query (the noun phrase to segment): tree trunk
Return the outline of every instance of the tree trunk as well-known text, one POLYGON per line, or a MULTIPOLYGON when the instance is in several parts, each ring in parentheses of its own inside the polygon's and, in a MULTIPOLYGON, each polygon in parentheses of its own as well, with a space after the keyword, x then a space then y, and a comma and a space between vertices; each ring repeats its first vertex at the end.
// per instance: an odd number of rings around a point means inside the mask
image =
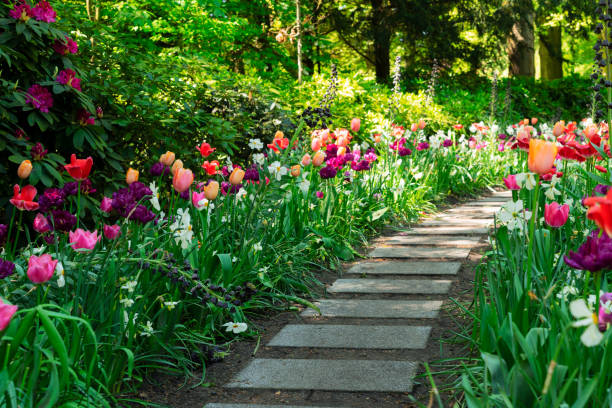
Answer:
POLYGON ((539 47, 540 69, 542 79, 551 80, 563 78, 562 34, 562 29, 559 25, 554 27, 549 27, 547 32, 539 34, 539 47))
POLYGON ((511 76, 524 76, 535 77, 535 69, 534 24, 535 12, 532 0, 520 0, 518 13, 521 18, 513 24, 507 43, 507 49, 509 60, 509 72, 511 76))
POLYGON ((372 15, 372 30, 374 45, 374 55, 376 75, 376 81, 379 83, 389 83, 390 61, 390 54, 391 32, 385 19, 385 9, 383 5, 384 0, 371 0, 373 14, 372 15))

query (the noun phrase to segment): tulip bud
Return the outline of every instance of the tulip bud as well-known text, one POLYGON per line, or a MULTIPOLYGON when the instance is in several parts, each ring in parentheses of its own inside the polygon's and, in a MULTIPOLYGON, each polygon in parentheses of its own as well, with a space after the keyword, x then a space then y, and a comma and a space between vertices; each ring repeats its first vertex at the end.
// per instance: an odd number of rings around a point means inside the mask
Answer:
POLYGON ((299 165, 294 165, 291 167, 291 171, 290 173, 293 177, 297 177, 300 175, 301 171, 301 166, 299 165))
POLYGON ((351 120, 351 124, 350 126, 352 131, 356 133, 359 132, 360 126, 360 119, 358 118, 354 118, 351 120))
POLYGON ((425 120, 421 119, 418 122, 418 128, 422 130, 423 129, 426 127, 426 123, 425 120))
POLYGON ((244 170, 235 167, 229 177, 229 180, 232 185, 237 185, 241 183, 243 179, 245 174, 244 170))
POLYGON ((33 167, 31 161, 29 160, 23 160, 19 166, 18 169, 17 173, 19 178, 24 179, 28 178, 31 173, 33 167))
POLYGON ((321 150, 317 151, 312 160, 312 162, 313 166, 318 167, 322 164, 325 159, 325 155, 321 150))
POLYGON ((302 157, 301 164, 304 166, 308 166, 311 162, 311 156, 307 153, 302 157))
POLYGON ((204 191, 206 199, 210 200, 214 200, 218 195, 219 189, 219 184, 217 181, 213 180, 208 183, 208 185, 204 187, 204 191))
POLYGON ((414 124, 411 124, 411 130, 412 132, 416 132, 418 128, 418 125, 416 123, 412 123, 414 124))
POLYGON ((139 175, 139 171, 134 169, 130 167, 127 172, 126 175, 126 183, 129 185, 137 181, 138 181, 139 175))
POLYGON ((171 170, 171 173, 174 175, 178 169, 182 169, 183 168, 183 164, 182 160, 178 159, 173 163, 171 170))
POLYGON ((163 163, 164 165, 169 167, 172 166, 172 165, 175 160, 175 153, 168 151, 167 152, 161 155, 159 159, 159 162, 163 163))

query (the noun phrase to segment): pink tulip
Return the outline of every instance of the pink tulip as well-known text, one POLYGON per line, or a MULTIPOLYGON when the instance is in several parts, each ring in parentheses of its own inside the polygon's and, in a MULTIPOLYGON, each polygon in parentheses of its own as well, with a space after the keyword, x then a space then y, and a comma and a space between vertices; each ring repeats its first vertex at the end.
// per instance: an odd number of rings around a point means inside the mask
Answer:
POLYGON ((193 206, 199 209, 203 207, 203 205, 199 205, 199 204, 202 200, 206 200, 206 193, 204 192, 198 192, 194 191, 193 193, 192 191, 192 200, 193 206))
POLYGON ((104 196, 100 204, 100 208, 103 212, 108 213, 110 213, 112 210, 112 199, 104 196))
POLYGON ((97 235, 97 230, 93 232, 86 231, 80 228, 77 229, 69 233, 69 241, 72 245, 72 248, 75 250, 83 249, 84 250, 92 250, 101 237, 97 235))
POLYGON ((360 126, 360 119, 358 118, 354 118, 351 120, 351 124, 350 126, 352 131, 356 133, 359 132, 360 126))
POLYGON ((507 188, 511 190, 520 190, 521 188, 518 184, 516 180, 516 176, 514 175, 508 175, 507 177, 503 179, 504 182, 507 188))
POLYGON ((0 331, 3 331, 9 324, 13 316, 16 312, 19 306, 4 303, 0 299, 0 331))
POLYGON ((322 145, 322 142, 320 138, 316 137, 317 138, 313 138, 311 142, 311 149, 316 152, 320 150, 322 145))
POLYGON ((563 226, 567 221, 569 214, 569 205, 567 204, 561 205, 555 202, 550 204, 545 204, 545 210, 544 215, 545 221, 549 226, 557 228, 563 226))
POLYGON ((320 191, 317 191, 316 193, 316 197, 320 199, 323 199, 324 195, 324 193, 320 191))
POLYGON ((38 213, 34 220, 33 225, 34 230, 41 234, 47 232, 51 230, 51 226, 49 222, 46 217, 42 214, 38 213))
POLYGON ((110 240, 114 240, 115 239, 121 234, 121 230, 120 225, 117 224, 113 225, 109 225, 105 224, 103 228, 103 232, 105 237, 110 240))
POLYGON ((49 254, 44 254, 40 256, 31 255, 29 259, 28 266, 27 275, 30 280, 35 283, 43 283, 48 281, 53 275, 58 261, 53 259, 49 254))
POLYGON ((303 166, 308 166, 311 162, 311 157, 307 152, 302 158, 301 162, 303 166))
POLYGON ((412 123, 414 124, 411 124, 411 130, 412 132, 416 132, 418 129, 418 125, 416 123, 412 123))
POLYGON ((182 193, 189 189, 194 180, 194 176, 191 170, 183 168, 178 168, 174 174, 173 181, 173 186, 177 192, 182 193))

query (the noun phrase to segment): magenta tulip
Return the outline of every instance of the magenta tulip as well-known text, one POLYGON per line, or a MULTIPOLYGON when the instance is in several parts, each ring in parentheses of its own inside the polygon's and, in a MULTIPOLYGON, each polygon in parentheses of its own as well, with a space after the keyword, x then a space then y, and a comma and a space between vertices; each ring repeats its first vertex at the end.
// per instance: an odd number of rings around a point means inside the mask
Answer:
POLYGON ((103 232, 105 237, 110 240, 114 240, 115 239, 121 234, 121 230, 120 225, 117 224, 113 225, 107 225, 105 224, 103 228, 103 232))
POLYGON ((569 214, 569 205, 567 204, 561 205, 555 202, 550 204, 545 204, 545 210, 544 215, 545 221, 549 226, 557 228, 563 226, 567 221, 569 214))
POLYGON ((198 192, 194 191, 192 194, 192 202, 194 207, 198 209, 202 208, 204 206, 199 204, 202 200, 206 200, 206 193, 204 192, 198 192))
POLYGON ((514 175, 508 175, 507 177, 503 179, 504 182, 507 188, 511 190, 519 190, 521 189, 516 180, 516 176, 514 175))
POLYGON ((359 132, 360 126, 360 119, 358 118, 353 118, 351 121, 351 130, 356 133, 357 132, 359 132))
POLYGON ((100 208, 103 212, 108 213, 110 213, 112 210, 112 199, 104 196, 100 204, 100 208))
POLYGON ((0 331, 3 331, 9 324, 13 316, 16 312, 19 306, 7 304, 0 300, 0 331))
POLYGON ((35 283, 43 283, 48 281, 53 275, 58 261, 53 259, 49 254, 44 254, 40 256, 31 255, 29 259, 28 266, 27 275, 30 280, 35 283))
POLYGON ((91 232, 79 228, 69 233, 69 242, 71 243, 74 250, 92 250, 101 237, 98 236, 97 231, 91 232))
POLYGON ((48 220, 43 214, 39 213, 38 213, 34 220, 33 225, 34 230, 41 234, 47 232, 51 230, 51 226, 48 220))

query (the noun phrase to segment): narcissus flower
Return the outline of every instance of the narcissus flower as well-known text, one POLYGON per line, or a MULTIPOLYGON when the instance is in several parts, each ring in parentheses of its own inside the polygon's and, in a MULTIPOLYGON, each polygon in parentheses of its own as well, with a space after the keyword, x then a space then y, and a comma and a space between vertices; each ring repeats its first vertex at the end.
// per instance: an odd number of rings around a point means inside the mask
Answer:
POLYGON ((18 177, 22 179, 25 179, 29 177, 31 173, 33 167, 31 161, 29 160, 23 160, 19 166, 17 172, 18 177))
POLYGON ((207 142, 202 142, 200 146, 196 146, 196 150, 199 151, 202 157, 207 157, 217 149, 215 148, 211 148, 210 144, 206 143, 207 142))
POLYGON ((175 160, 175 153, 171 152, 172 151, 167 151, 167 152, 161 155, 159 159, 159 162, 166 166, 170 167, 173 163, 175 160))
POLYGON ((605 232, 610 237, 612 237, 612 189, 610 189, 605 196, 601 197, 594 196, 586 198, 584 201, 584 205, 588 207, 587 218, 593 220, 601 230, 605 232))
POLYGON ((545 210, 544 215, 545 221, 549 226, 557 228, 563 226, 567 221, 569 214, 569 204, 560 205, 559 203, 554 202, 550 204, 545 204, 545 210))
POLYGON ((43 283, 48 281, 53 275, 58 261, 52 259, 51 255, 47 254, 44 254, 40 256, 31 255, 29 259, 28 264, 27 275, 30 280, 34 283, 43 283))
POLYGON ((85 159, 77 159, 76 154, 71 154, 71 163, 64 166, 64 167, 73 178, 78 181, 82 181, 88 178, 93 164, 93 158, 89 157, 85 159))
POLYGON ((194 176, 191 170, 182 168, 178 168, 174 174, 173 181, 173 187, 177 192, 182 193, 188 190, 193 182, 194 176))
POLYGON ((575 327, 587 327, 580 338, 583 344, 588 347, 592 347, 598 345, 603 338, 603 334, 599 331, 598 324, 598 315, 588 307, 584 299, 578 299, 571 302, 569 306, 571 314, 577 319, 572 325, 575 327))
POLYGON ((97 230, 93 232, 90 232, 80 228, 78 228, 74 231, 69 232, 69 241, 71 245, 74 250, 84 250, 86 251, 93 250, 96 244, 101 238, 98 234, 97 230))
POLYGON ((12 199, 8 201, 20 210, 33 211, 39 208, 39 203, 34 201, 37 191, 35 187, 31 185, 27 185, 22 189, 20 189, 19 185, 14 185, 13 190, 14 194, 12 199))
POLYGON ((554 143, 538 139, 531 139, 529 142, 529 147, 528 166, 530 171, 541 175, 550 171, 553 167, 554 161, 557 155, 558 149, 554 143))
POLYGON ((18 311, 18 306, 5 303, 0 299, 0 332, 6 329, 10 323, 14 314, 18 311))
POLYGON ((130 167, 126 173, 126 183, 129 185, 137 181, 138 181, 139 175, 139 171, 134 169, 130 167))
POLYGON ((236 334, 243 332, 247 330, 247 324, 245 323, 229 322, 222 325, 227 328, 226 329, 227 332, 232 332, 236 334))

